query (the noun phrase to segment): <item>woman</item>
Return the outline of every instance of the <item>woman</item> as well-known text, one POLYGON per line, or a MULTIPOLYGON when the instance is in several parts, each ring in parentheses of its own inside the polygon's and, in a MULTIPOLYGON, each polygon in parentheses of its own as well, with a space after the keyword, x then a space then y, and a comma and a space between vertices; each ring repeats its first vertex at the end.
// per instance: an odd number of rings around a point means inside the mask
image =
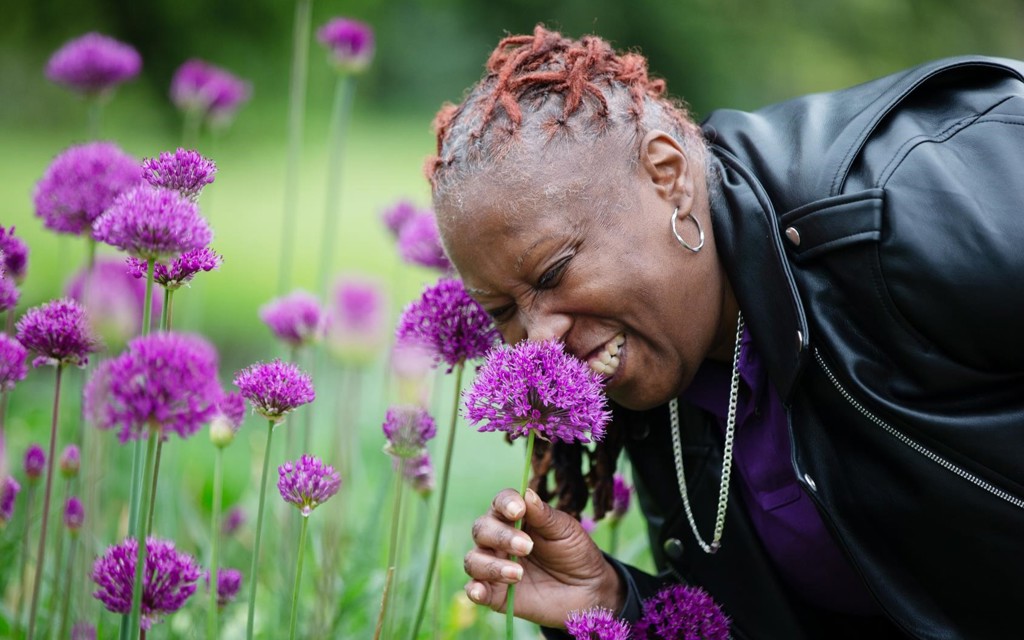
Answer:
MULTIPOLYGON (((557 630, 570 610, 601 605, 635 619, 640 601, 669 579, 702 585, 724 607, 737 638, 1006 638, 1024 590, 1024 334, 1019 327, 1024 314, 1024 81, 1024 66, 1008 60, 965 58, 935 62, 844 91, 810 96, 751 113, 716 111, 700 128, 648 73, 639 54, 618 54, 596 36, 574 41, 538 26, 532 35, 505 38, 488 60, 488 72, 460 105, 444 107, 437 117, 438 153, 427 166, 445 247, 471 293, 492 314, 506 341, 556 339, 606 377, 616 419, 608 439, 591 456, 586 479, 580 449, 556 446, 541 453, 535 466, 555 472, 560 511, 533 492, 503 491, 473 527, 474 547, 465 557, 470 599, 501 611, 507 584, 517 583, 515 614, 557 630), (606 507, 608 479, 622 446, 631 460, 660 575, 651 577, 601 554, 576 521, 591 483, 598 512, 606 507)), ((533 485, 548 499, 547 483, 540 477, 533 485)))

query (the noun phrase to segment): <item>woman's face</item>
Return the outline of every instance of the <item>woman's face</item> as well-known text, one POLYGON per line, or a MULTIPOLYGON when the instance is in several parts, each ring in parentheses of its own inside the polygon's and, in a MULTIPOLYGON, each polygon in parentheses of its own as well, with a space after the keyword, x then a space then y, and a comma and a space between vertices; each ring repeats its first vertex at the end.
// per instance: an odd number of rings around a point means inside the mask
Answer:
MULTIPOLYGON (((680 152, 677 147, 653 149, 646 142, 641 144, 639 163, 593 150, 575 149, 532 167, 497 167, 458 186, 457 195, 438 202, 438 216, 445 245, 470 294, 490 313, 506 341, 560 339, 572 353, 606 377, 608 397, 627 408, 644 409, 662 404, 684 390, 707 355, 723 350, 723 315, 727 286, 715 252, 702 170, 682 158, 660 159, 680 152), (670 217, 678 204, 692 208, 705 230, 705 246, 697 254, 684 249, 671 234, 670 217)), ((698 242, 693 222, 680 220, 679 230, 692 245, 698 242)))

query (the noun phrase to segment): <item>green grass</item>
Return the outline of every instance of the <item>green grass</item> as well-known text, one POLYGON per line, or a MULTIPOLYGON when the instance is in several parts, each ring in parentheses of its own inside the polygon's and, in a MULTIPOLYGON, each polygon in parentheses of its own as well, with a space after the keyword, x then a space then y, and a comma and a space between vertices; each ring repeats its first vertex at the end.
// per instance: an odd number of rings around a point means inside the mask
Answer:
MULTIPOLYGON (((300 628, 308 637, 371 638, 384 578, 392 473, 379 428, 386 406, 395 399, 382 356, 363 376, 357 406, 350 405, 339 366, 325 362, 317 368, 311 452, 333 462, 329 444, 334 430, 353 428, 358 432, 354 469, 337 499, 312 514, 301 602, 300 628), (325 554, 338 556, 338 571, 325 575, 325 554)), ((242 365, 283 354, 257 317, 257 309, 275 295, 283 177, 283 119, 261 128, 257 121, 271 121, 265 113, 202 150, 218 162, 219 176, 200 201, 215 230, 214 247, 226 258, 220 270, 198 276, 194 286, 175 295, 176 325, 205 333, 221 350, 223 384, 242 365)), ((347 138, 342 180, 341 233, 334 241, 331 261, 335 271, 374 275, 390 289, 393 317, 435 275, 399 264, 392 240, 378 220, 381 209, 401 196, 426 204, 429 194, 420 168, 433 143, 428 128, 429 114, 400 117, 364 111, 358 111, 347 138)), ((469 605, 459 597, 463 583, 462 558, 470 546, 470 527, 500 489, 518 484, 522 466, 523 446, 509 447, 498 434, 477 434, 460 420, 442 548, 439 599, 428 619, 429 637, 464 638, 502 637, 503 617, 469 605)), ((46 232, 32 211, 31 191, 53 156, 80 136, 76 121, 53 127, 0 127, 1 225, 14 225, 32 249, 21 309, 59 295, 68 276, 84 261, 84 242, 46 232)), ((205 563, 208 552, 213 452, 205 431, 184 442, 173 436, 164 449, 154 529, 205 563)), ((271 486, 258 598, 260 638, 280 638, 287 622, 298 512, 284 506, 271 486)), ((225 452, 224 506, 243 505, 251 520, 238 536, 223 543, 222 564, 248 571, 265 424, 250 416, 238 439, 225 452)), ((308 120, 298 217, 295 286, 312 289, 316 280, 325 180, 325 123, 315 115, 308 120)), ((88 469, 90 456, 83 458, 83 473, 100 487, 105 507, 95 515, 96 537, 87 540, 87 562, 125 535, 130 450, 109 433, 90 433, 102 440, 107 462, 99 469, 88 469)), ((426 561, 434 502, 409 499, 394 607, 399 629, 410 625, 426 561)), ((32 372, 13 394, 8 422, 7 458, 15 469, 27 443, 46 440, 53 373, 46 369, 32 372)), ((146 157, 177 146, 176 134, 159 126, 148 104, 114 104, 108 112, 103 132, 136 156, 146 157)), ((0 534, 1 636, 18 589, 16 558, 24 514, 0 534)), ((148 634, 150 638, 199 638, 204 634, 205 596, 201 587, 187 606, 148 634)), ((82 578, 74 594, 81 616, 100 623, 100 638, 115 636, 119 617, 106 612, 87 595, 91 584, 82 578)), ((650 567, 642 525, 634 509, 622 527, 622 558, 650 567)), ((61 446, 80 429, 78 399, 84 375, 70 375, 62 411, 61 446)), ((441 436, 433 443, 435 466, 446 434, 453 392, 451 379, 441 376, 432 403, 441 436)), ((273 466, 298 456, 302 415, 297 415, 274 436, 273 466), (289 430, 295 442, 284 452, 289 430)), ((247 575, 241 598, 221 614, 223 638, 244 636, 247 575)), ((530 624, 519 626, 520 638, 537 634, 530 624)), ((607 543, 607 526, 596 532, 597 541, 607 543)))

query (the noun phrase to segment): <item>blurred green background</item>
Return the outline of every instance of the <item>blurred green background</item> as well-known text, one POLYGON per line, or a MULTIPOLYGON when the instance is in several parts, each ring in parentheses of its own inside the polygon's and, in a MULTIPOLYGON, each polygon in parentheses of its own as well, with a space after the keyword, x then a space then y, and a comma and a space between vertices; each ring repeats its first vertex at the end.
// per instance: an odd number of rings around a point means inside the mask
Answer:
MULTIPOLYGON (((335 78, 318 43, 312 44, 299 210, 292 224, 298 236, 294 285, 314 289, 327 179, 342 180, 341 224, 331 257, 334 271, 375 274, 391 291, 393 315, 436 275, 400 264, 391 238, 378 220, 382 209, 403 196, 426 206, 430 195, 420 167, 434 147, 429 124, 442 101, 456 101, 480 75, 487 56, 502 35, 529 31, 539 21, 573 36, 596 32, 620 47, 647 53, 653 73, 668 80, 669 92, 688 101, 699 118, 720 107, 751 109, 806 92, 825 91, 857 83, 933 58, 970 52, 1024 58, 1024 3, 1019 0, 761 0, 521 0, 498 2, 463 0, 315 0, 313 28, 340 14, 372 24, 378 42, 372 67, 358 79, 354 113, 345 143, 341 177, 326 176, 327 124, 335 78)), ((101 133, 141 159, 179 145, 182 123, 166 96, 173 71, 188 57, 201 57, 251 81, 254 95, 222 137, 202 140, 199 149, 217 161, 220 173, 200 202, 216 232, 213 246, 226 257, 223 267, 175 296, 175 315, 185 327, 202 329, 222 352, 224 376, 255 359, 282 355, 257 317, 257 309, 276 294, 286 137, 285 122, 294 4, 277 0, 34 0, 0 4, 0 225, 15 225, 32 250, 20 311, 57 295, 71 271, 84 262, 83 243, 46 232, 32 210, 30 193, 52 158, 70 143, 84 141, 86 124, 85 103, 43 77, 46 60, 64 41, 94 29, 135 45, 145 61, 142 76, 120 88, 105 111, 101 133)), ((337 612, 358 611, 361 626, 372 620, 380 588, 384 525, 381 505, 390 471, 380 450, 379 424, 389 397, 382 362, 367 376, 357 419, 363 435, 359 458, 370 461, 354 481, 345 548, 366 570, 352 574, 337 612)), ((462 583, 460 569, 471 523, 498 490, 515 482, 521 472, 521 450, 510 451, 497 436, 474 436, 461 434, 445 541, 445 605, 462 583)), ((196 439, 168 451, 167 473, 188 490, 168 504, 194 542, 183 545, 202 555, 210 489, 208 445, 196 439)), ((29 439, 41 440, 48 414, 49 375, 34 373, 11 399, 11 455, 18 456, 29 439)), ((225 502, 253 506, 262 429, 229 451, 225 502)), ((645 565, 643 528, 634 514, 625 529, 626 557, 645 565)), ((452 390, 448 379, 434 395, 439 424, 447 425, 452 390)), ((183 611, 166 633, 191 638, 189 614, 183 611)), ((71 433, 77 412, 73 403, 66 409, 62 430, 71 433)), ((317 421, 331 421, 332 388, 317 421)), ((413 533, 422 538, 425 512, 416 511, 413 533)), ((479 625, 465 637, 486 637, 479 625)))

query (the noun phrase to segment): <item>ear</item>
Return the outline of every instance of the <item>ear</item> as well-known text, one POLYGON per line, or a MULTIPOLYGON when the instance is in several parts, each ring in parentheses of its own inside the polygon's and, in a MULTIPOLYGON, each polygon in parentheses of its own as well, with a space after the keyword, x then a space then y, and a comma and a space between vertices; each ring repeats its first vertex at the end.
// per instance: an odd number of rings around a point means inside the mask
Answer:
POLYGON ((679 206, 680 211, 688 211, 693 207, 694 191, 694 182, 688 157, 676 140, 666 132, 654 129, 648 132, 641 142, 639 150, 639 162, 641 170, 647 177, 659 195, 674 206, 679 206))

